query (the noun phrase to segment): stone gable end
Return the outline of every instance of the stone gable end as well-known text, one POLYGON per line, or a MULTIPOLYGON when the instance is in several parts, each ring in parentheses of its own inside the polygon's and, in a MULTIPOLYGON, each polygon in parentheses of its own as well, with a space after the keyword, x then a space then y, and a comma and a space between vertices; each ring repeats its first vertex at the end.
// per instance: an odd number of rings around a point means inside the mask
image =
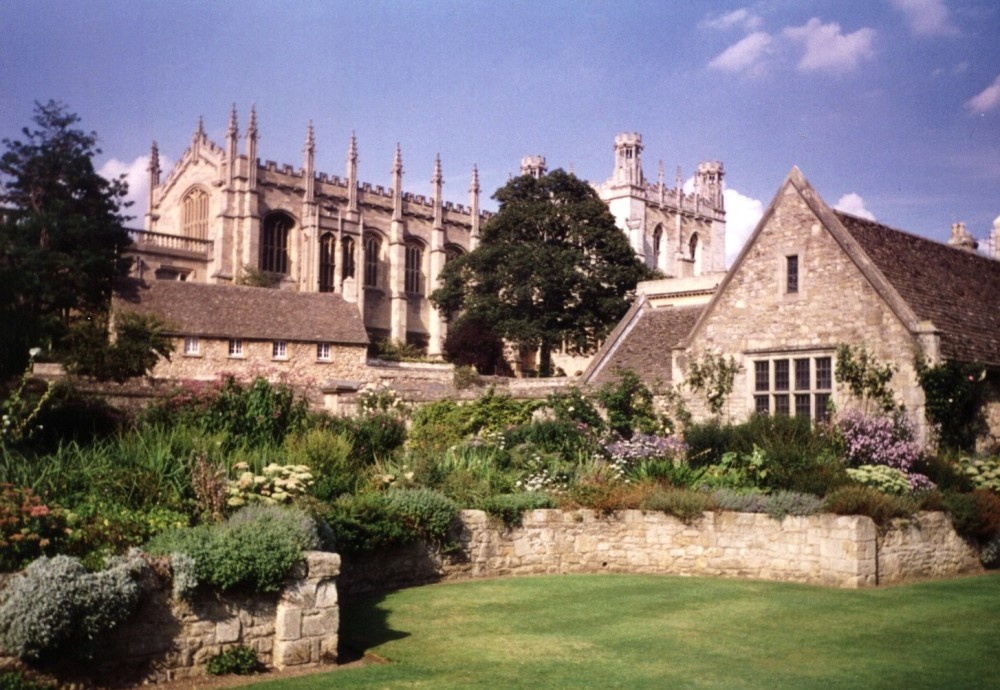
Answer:
MULTIPOLYGON (((881 362, 894 362, 898 369, 891 386, 911 411, 921 406, 923 399, 912 367, 916 343, 909 331, 793 185, 787 185, 743 260, 732 269, 733 274, 694 335, 687 356, 696 359, 707 352, 733 356, 742 366, 734 381, 729 413, 738 419, 753 411, 753 359, 771 354, 787 353, 791 356, 825 352, 831 355, 839 343, 864 344, 881 362), (798 256, 798 293, 788 293, 786 272, 788 256, 798 256)), ((834 392, 834 402, 840 406, 844 401, 842 392, 834 392)), ((699 395, 693 395, 690 403, 695 410, 699 410, 699 395)))

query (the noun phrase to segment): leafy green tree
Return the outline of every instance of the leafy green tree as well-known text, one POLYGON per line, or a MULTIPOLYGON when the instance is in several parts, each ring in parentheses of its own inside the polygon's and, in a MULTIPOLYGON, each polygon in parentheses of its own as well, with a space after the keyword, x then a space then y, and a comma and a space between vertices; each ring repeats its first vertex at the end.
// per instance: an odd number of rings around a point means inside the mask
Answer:
POLYGON ((2 139, 6 150, 0 158, 0 377, 7 377, 24 367, 31 347, 60 348, 74 320, 107 310, 114 279, 126 269, 121 251, 130 244, 122 213, 127 186, 123 178, 108 181, 96 172, 92 160, 99 152, 96 135, 74 128, 80 119, 59 102, 51 101, 45 104, 35 103, 34 128, 24 127, 22 140, 2 139))
POLYGON ((430 298, 452 320, 460 314, 490 324, 498 335, 528 349, 539 348, 542 374, 551 372, 551 351, 565 344, 572 351, 592 351, 627 311, 637 282, 656 275, 639 260, 605 205, 589 185, 572 174, 556 170, 538 179, 525 175, 512 180, 493 195, 500 204, 499 211, 484 226, 478 248, 449 262, 442 273, 440 286, 430 298))

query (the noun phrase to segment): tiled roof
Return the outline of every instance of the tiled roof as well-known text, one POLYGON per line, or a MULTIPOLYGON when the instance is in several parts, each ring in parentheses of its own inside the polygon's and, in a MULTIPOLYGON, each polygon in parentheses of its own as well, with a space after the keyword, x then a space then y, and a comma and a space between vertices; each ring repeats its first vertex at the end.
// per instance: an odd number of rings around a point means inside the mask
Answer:
POLYGON ((960 361, 1000 365, 1000 261, 893 229, 880 224, 835 211, 837 218, 921 321, 930 321, 940 332, 942 358, 960 361))
POLYGON ((116 310, 155 314, 167 323, 169 332, 178 335, 218 338, 234 338, 367 345, 368 338, 357 307, 344 301, 340 295, 328 293, 305 293, 263 288, 218 285, 162 280, 145 284, 134 281, 123 282, 116 287, 114 306, 116 310))
POLYGON ((599 385, 616 379, 615 369, 621 368, 634 371, 646 385, 671 384, 673 377, 671 350, 690 332, 704 307, 667 307, 653 308, 647 304, 643 304, 635 315, 634 326, 620 335, 613 333, 608 342, 595 359, 595 365, 602 359, 603 366, 588 379, 588 383, 599 385), (614 346, 613 350, 608 352, 608 345, 614 346))

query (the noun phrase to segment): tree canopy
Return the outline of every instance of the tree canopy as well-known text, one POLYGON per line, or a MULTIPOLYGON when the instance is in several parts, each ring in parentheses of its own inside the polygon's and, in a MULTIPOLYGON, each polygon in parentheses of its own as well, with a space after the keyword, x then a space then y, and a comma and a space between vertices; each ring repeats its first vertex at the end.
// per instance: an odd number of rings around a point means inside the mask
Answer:
POLYGON ((0 159, 0 376, 8 376, 26 365, 29 348, 60 349, 75 319, 106 318, 114 279, 126 269, 121 252, 130 244, 122 213, 127 186, 123 177, 109 181, 97 173, 92 161, 99 152, 96 134, 75 128, 80 119, 61 103, 50 101, 45 104, 36 103, 33 126, 22 129, 23 140, 3 139, 4 152, 0 159))
POLYGON ((473 319, 490 324, 497 334, 524 347, 540 349, 542 373, 550 372, 552 350, 565 345, 572 351, 590 351, 601 341, 627 311, 637 282, 654 277, 654 272, 641 262, 605 205, 589 185, 572 174, 556 170, 538 179, 527 175, 513 179, 493 195, 501 207, 484 225, 479 246, 473 251, 449 261, 442 273, 440 286, 430 297, 450 321, 473 319))

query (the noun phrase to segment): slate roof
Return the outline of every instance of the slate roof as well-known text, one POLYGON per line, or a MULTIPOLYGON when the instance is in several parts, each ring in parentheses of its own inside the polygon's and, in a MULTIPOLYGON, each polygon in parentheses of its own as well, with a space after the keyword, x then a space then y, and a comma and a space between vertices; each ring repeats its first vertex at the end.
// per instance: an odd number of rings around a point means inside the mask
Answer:
POLYGON ((1000 365, 1000 261, 965 250, 949 246, 834 210, 835 216, 921 321, 930 321, 940 332, 940 348, 943 359, 1000 365))
POLYGON ((654 308, 644 299, 636 302, 630 312, 610 335, 584 376, 584 380, 589 384, 600 385, 616 379, 615 371, 618 367, 634 371, 644 383, 651 386, 658 383, 668 385, 673 381, 672 358, 671 350, 688 335, 705 306, 689 307, 664 307, 654 308))
POLYGON ((367 346, 368 338, 357 306, 347 303, 340 295, 329 293, 309 293, 260 288, 162 280, 144 284, 137 281, 124 281, 116 287, 113 306, 116 311, 130 311, 156 315, 166 322, 168 332, 177 335, 211 338, 234 338, 326 343, 367 346))

